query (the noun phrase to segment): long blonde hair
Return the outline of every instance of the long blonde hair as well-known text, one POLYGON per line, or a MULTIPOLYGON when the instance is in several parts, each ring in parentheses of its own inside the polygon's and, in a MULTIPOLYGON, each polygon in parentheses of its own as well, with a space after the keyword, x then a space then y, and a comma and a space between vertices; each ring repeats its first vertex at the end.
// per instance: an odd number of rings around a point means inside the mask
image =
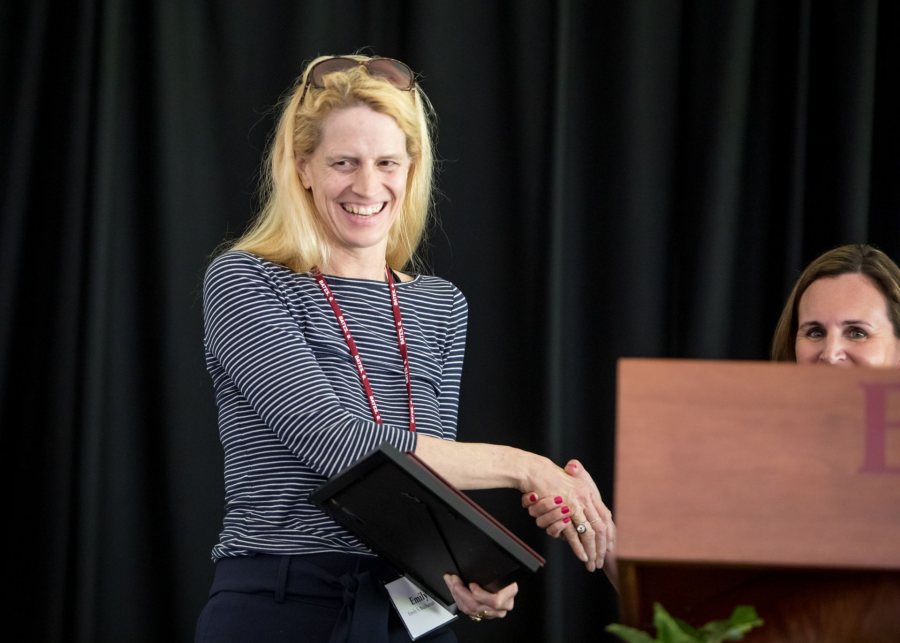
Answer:
MULTIPOLYGON (((398 89, 382 79, 369 75, 363 66, 324 75, 322 89, 310 88, 300 104, 308 74, 315 63, 332 56, 324 56, 310 62, 283 102, 277 126, 267 152, 259 187, 261 208, 250 227, 231 247, 251 252, 299 272, 327 264, 329 256, 328 234, 317 211, 311 191, 305 190, 298 177, 296 159, 310 157, 321 141, 323 120, 335 110, 362 105, 392 117, 406 136, 407 152, 411 160, 405 195, 400 212, 389 232, 386 254, 387 265, 396 270, 421 267, 417 251, 424 237, 431 212, 434 165, 432 130, 434 114, 428 99, 417 85, 410 91, 398 89)), ((344 57, 365 60, 369 57, 353 55, 344 57)))

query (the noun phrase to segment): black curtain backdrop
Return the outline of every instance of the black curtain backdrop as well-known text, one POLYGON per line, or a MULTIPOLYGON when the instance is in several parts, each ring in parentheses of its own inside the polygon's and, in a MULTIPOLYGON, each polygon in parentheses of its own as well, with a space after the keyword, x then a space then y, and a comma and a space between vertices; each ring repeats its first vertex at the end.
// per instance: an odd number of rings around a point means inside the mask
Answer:
MULTIPOLYGON (((869 241, 900 260, 900 50, 900 5, 890 1, 447 0, 140 2, 121 0, 28 1, 0 3, 0 204, 0 446, 3 454, 5 622, 23 625, 27 641, 189 642, 213 572, 209 554, 221 524, 223 484, 212 391, 203 363, 200 283, 213 248, 242 231, 254 209, 256 174, 278 97, 315 54, 366 51, 403 59, 418 71, 439 115, 440 196, 429 248, 433 272, 454 281, 468 297, 471 312, 460 421, 461 440, 511 443, 556 458, 580 457, 612 503, 616 359, 623 356, 764 359, 780 306, 801 267, 820 252, 841 243, 869 241)), ((523 515, 517 492, 497 490, 474 495, 549 559, 547 567, 522 583, 517 608, 505 621, 455 626, 463 641, 532 640, 559 642, 607 640, 602 628, 618 618, 615 596, 603 575, 584 572, 562 543, 548 539, 523 515)))

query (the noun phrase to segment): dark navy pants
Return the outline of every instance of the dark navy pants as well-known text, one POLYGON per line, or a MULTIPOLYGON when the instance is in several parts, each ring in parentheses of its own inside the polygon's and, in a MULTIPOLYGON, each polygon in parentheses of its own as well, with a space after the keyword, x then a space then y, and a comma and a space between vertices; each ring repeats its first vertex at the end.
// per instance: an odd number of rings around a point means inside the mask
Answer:
MULTIPOLYGON (((346 554, 319 554, 304 556, 284 556, 260 555, 218 560, 208 601, 199 618, 195 638, 195 643, 244 643, 264 641, 268 643, 393 643, 408 642, 410 638, 389 599, 384 583, 397 578, 397 572, 378 558, 346 554)), ((447 626, 417 641, 456 643, 456 637, 447 626)))

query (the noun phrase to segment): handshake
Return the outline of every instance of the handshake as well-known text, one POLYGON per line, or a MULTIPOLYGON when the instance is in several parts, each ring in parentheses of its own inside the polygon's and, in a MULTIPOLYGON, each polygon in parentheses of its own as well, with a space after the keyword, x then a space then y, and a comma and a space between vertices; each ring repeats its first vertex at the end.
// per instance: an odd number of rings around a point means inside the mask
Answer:
POLYGON ((586 569, 590 572, 603 568, 614 586, 618 585, 615 572, 615 547, 616 531, 611 512, 603 502, 596 484, 578 460, 572 459, 562 469, 555 467, 556 471, 543 470, 539 476, 534 477, 535 489, 522 495, 522 505, 536 521, 537 526, 554 538, 565 538, 576 557, 585 564, 586 569))

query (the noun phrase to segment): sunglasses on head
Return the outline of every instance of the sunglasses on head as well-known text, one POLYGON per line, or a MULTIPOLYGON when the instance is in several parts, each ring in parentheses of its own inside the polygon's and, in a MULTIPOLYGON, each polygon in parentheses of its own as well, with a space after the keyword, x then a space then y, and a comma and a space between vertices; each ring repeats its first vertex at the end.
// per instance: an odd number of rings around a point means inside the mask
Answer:
POLYGON ((411 68, 399 60, 383 57, 374 57, 361 60, 347 57, 338 56, 324 59, 317 63, 309 70, 300 100, 301 105, 308 90, 311 85, 318 89, 324 88, 324 77, 328 74, 347 71, 359 66, 364 67, 369 75, 385 80, 395 88, 406 91, 412 90, 415 86, 415 75, 411 68))

